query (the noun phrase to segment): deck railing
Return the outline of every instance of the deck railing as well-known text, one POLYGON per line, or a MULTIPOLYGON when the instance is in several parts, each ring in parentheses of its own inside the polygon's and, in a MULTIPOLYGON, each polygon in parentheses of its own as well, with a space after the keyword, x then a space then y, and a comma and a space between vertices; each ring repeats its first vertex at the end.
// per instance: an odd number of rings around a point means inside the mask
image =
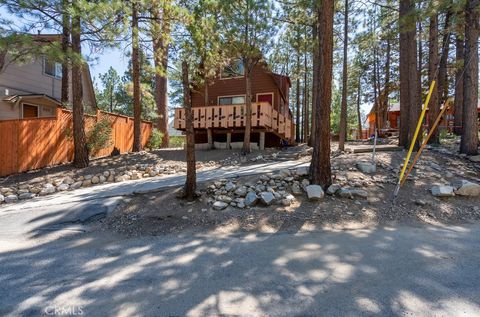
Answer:
MULTIPOLYGON (((194 117, 193 121, 194 129, 221 128, 240 128, 245 126, 245 121, 246 105, 243 104, 239 105, 229 105, 201 107, 192 107, 194 117)), ((252 103, 252 114, 251 116, 252 128, 265 128, 268 130, 272 130, 282 135, 286 138, 292 138, 293 124, 290 120, 273 108, 269 103, 262 102, 260 103, 252 103)), ((181 108, 175 108, 174 129, 184 130, 186 128, 185 115, 185 109, 181 108)))

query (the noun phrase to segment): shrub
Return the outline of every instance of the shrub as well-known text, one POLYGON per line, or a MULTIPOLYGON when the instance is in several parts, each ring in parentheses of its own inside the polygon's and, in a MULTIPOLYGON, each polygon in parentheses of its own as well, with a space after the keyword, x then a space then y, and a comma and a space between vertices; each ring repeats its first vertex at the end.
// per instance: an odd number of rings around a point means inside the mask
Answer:
POLYGON ((171 136, 169 140, 169 147, 178 148, 180 147, 183 148, 185 143, 185 136, 171 136))
POLYGON ((156 128, 155 127, 152 131, 152 133, 148 143, 148 147, 151 149, 157 149, 161 147, 164 135, 161 131, 156 128))
POLYGON ((111 144, 111 139, 112 129, 110 121, 106 118, 103 118, 95 123, 91 130, 88 131, 87 136, 87 144, 88 150, 90 154, 94 154, 100 150, 109 147, 111 144))

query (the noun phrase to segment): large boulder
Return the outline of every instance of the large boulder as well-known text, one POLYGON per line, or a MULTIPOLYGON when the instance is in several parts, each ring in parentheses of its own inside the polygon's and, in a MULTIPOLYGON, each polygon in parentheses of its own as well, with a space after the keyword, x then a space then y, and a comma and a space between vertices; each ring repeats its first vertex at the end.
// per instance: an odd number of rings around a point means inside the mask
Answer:
POLYGON ((268 206, 269 205, 273 204, 275 200, 275 197, 273 193, 269 192, 263 192, 258 196, 260 196, 260 200, 263 204, 268 206))
POLYGON ((453 192, 458 195, 465 196, 479 196, 480 194, 480 185, 469 181, 467 180, 462 180, 452 185, 457 189, 453 192))
POLYGON ((253 192, 249 192, 246 196, 244 202, 246 206, 254 206, 258 199, 258 196, 253 192))
POLYGON ((317 185, 307 185, 306 188, 307 196, 309 200, 318 200, 323 198, 324 196, 324 192, 321 186, 317 185))
POLYGON ((368 174, 375 173, 376 171, 376 165, 370 162, 357 162, 357 168, 362 172, 368 174))
POLYGON ((450 186, 433 186, 430 190, 433 196, 440 197, 448 197, 455 196, 454 189, 454 187, 450 186))

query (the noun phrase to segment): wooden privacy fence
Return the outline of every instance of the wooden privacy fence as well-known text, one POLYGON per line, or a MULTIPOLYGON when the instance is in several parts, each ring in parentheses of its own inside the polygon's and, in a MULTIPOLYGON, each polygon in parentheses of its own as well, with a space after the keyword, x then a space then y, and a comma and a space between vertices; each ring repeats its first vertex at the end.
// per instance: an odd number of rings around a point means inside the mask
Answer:
MULTIPOLYGON (((0 176, 2 176, 73 161, 74 148, 73 143, 73 129, 72 112, 65 109, 57 108, 57 117, 47 118, 41 118, 21 119, 0 121, 0 176)), ((115 147, 123 154, 133 149, 133 118, 100 111, 95 115, 84 115, 87 134, 97 121, 104 119, 110 121, 112 129, 109 146, 91 154, 92 157, 101 157, 110 155, 115 147)), ((142 134, 141 145, 146 146, 152 131, 152 123, 144 121, 141 126, 142 134)))

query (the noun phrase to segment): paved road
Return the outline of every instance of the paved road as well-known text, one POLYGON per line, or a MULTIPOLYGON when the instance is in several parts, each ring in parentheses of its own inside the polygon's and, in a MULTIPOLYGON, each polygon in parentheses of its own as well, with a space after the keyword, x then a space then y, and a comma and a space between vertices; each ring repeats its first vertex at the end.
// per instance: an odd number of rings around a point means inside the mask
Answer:
MULTIPOLYGON (((82 230, 82 224, 90 219, 104 215, 115 208, 125 195, 150 191, 158 189, 182 186, 185 181, 185 175, 172 175, 172 176, 148 178, 120 183, 110 183, 68 192, 62 192, 25 201, 14 204, 4 204, 0 206, 0 224, 4 224, 0 233, 0 241, 22 239, 27 237, 40 235, 48 231, 57 230, 82 230)), ((296 160, 277 163, 266 163, 240 167, 225 167, 208 171, 198 172, 197 181, 205 181, 231 177, 242 176, 266 173, 285 168, 292 168, 300 166, 305 166, 309 163, 300 163, 296 160)))
POLYGON ((227 236, 150 237, 125 240, 101 233, 79 233, 72 236, 43 239, 32 245, 0 244, 0 316, 36 316, 64 312, 93 316, 372 316, 480 316, 480 224, 466 226, 436 227, 391 227, 366 230, 283 233, 262 235, 246 234, 227 236))

